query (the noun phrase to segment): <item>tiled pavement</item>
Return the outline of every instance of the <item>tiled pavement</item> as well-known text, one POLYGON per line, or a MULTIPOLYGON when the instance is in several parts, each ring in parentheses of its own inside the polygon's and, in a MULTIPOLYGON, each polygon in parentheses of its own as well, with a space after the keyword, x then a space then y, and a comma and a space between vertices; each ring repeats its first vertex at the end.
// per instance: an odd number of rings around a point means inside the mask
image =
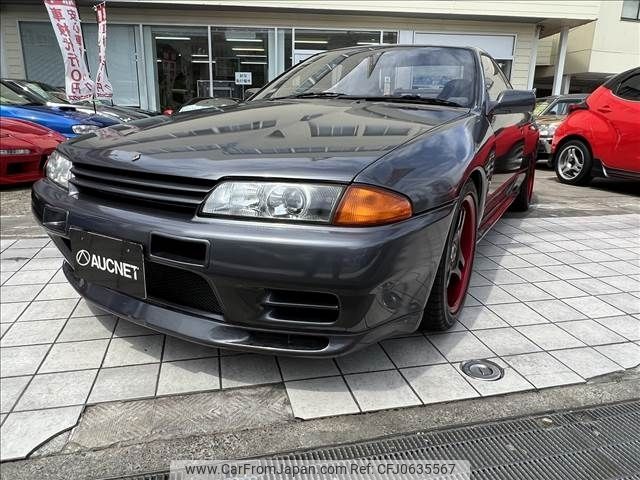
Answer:
POLYGON ((457 400, 582 382, 592 377, 640 365, 640 214, 597 217, 510 219, 501 221, 480 244, 468 301, 459 324, 446 333, 429 333, 388 340, 362 351, 336 360, 304 360, 235 353, 189 344, 114 318, 88 306, 68 284, 60 271, 61 257, 46 239, 2 240, 1 267, 0 414, 2 459, 23 457, 49 437, 74 425, 86 404, 284 382, 294 415, 304 419, 457 400), (476 381, 460 374, 459 362, 476 358, 492 358, 505 368, 505 377, 495 382, 476 381))

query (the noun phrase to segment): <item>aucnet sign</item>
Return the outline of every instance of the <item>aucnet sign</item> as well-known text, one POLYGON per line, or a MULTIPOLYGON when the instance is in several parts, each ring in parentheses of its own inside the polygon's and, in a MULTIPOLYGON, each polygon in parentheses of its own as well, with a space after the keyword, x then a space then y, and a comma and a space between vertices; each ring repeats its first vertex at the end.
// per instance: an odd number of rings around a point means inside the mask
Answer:
POLYGON ((252 83, 252 72, 235 72, 235 84, 238 85, 251 85, 252 83))

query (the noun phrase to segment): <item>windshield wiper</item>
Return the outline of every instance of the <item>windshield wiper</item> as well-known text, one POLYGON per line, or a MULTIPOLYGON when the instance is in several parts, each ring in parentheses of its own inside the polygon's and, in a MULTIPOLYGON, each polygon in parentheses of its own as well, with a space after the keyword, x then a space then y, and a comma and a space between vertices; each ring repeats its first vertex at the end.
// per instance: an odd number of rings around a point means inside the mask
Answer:
POLYGON ((423 97, 419 95, 406 94, 404 95, 376 96, 364 96, 360 97, 350 96, 346 98, 357 98, 365 100, 378 101, 400 102, 417 103, 439 105, 457 107, 464 107, 464 105, 459 104, 459 103, 447 100, 435 98, 423 97))
POLYGON ((297 94, 279 97, 273 97, 268 100, 274 100, 294 98, 337 98, 348 97, 345 94, 336 92, 306 92, 297 94))

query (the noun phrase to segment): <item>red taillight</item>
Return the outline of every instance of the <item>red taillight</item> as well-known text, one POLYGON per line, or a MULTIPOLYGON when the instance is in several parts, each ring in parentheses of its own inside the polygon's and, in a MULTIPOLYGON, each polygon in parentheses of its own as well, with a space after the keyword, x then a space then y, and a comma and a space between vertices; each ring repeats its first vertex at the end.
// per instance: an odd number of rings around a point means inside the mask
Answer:
POLYGON ((589 110, 588 106, 586 102, 579 102, 581 103, 570 104, 568 107, 568 112, 571 113, 575 111, 582 110, 589 110))

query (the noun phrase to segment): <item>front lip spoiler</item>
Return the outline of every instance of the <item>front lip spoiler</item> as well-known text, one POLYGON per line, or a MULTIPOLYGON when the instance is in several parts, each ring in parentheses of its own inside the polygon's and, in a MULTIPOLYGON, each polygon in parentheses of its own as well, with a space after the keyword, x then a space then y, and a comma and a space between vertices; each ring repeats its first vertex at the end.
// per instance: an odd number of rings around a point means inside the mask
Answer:
POLYGON ((111 314, 147 328, 192 342, 209 346, 246 351, 255 353, 285 355, 300 357, 332 357, 343 355, 398 333, 405 333, 415 330, 415 326, 422 312, 407 315, 372 329, 352 334, 340 334, 318 331, 314 332, 248 328, 224 323, 221 316, 219 321, 209 318, 183 313, 149 303, 105 287, 89 283, 77 277, 69 264, 64 262, 63 271, 67 279, 78 293, 89 302, 111 314), (324 338, 329 342, 322 349, 307 349, 285 348, 251 342, 251 334, 257 332, 324 338))

